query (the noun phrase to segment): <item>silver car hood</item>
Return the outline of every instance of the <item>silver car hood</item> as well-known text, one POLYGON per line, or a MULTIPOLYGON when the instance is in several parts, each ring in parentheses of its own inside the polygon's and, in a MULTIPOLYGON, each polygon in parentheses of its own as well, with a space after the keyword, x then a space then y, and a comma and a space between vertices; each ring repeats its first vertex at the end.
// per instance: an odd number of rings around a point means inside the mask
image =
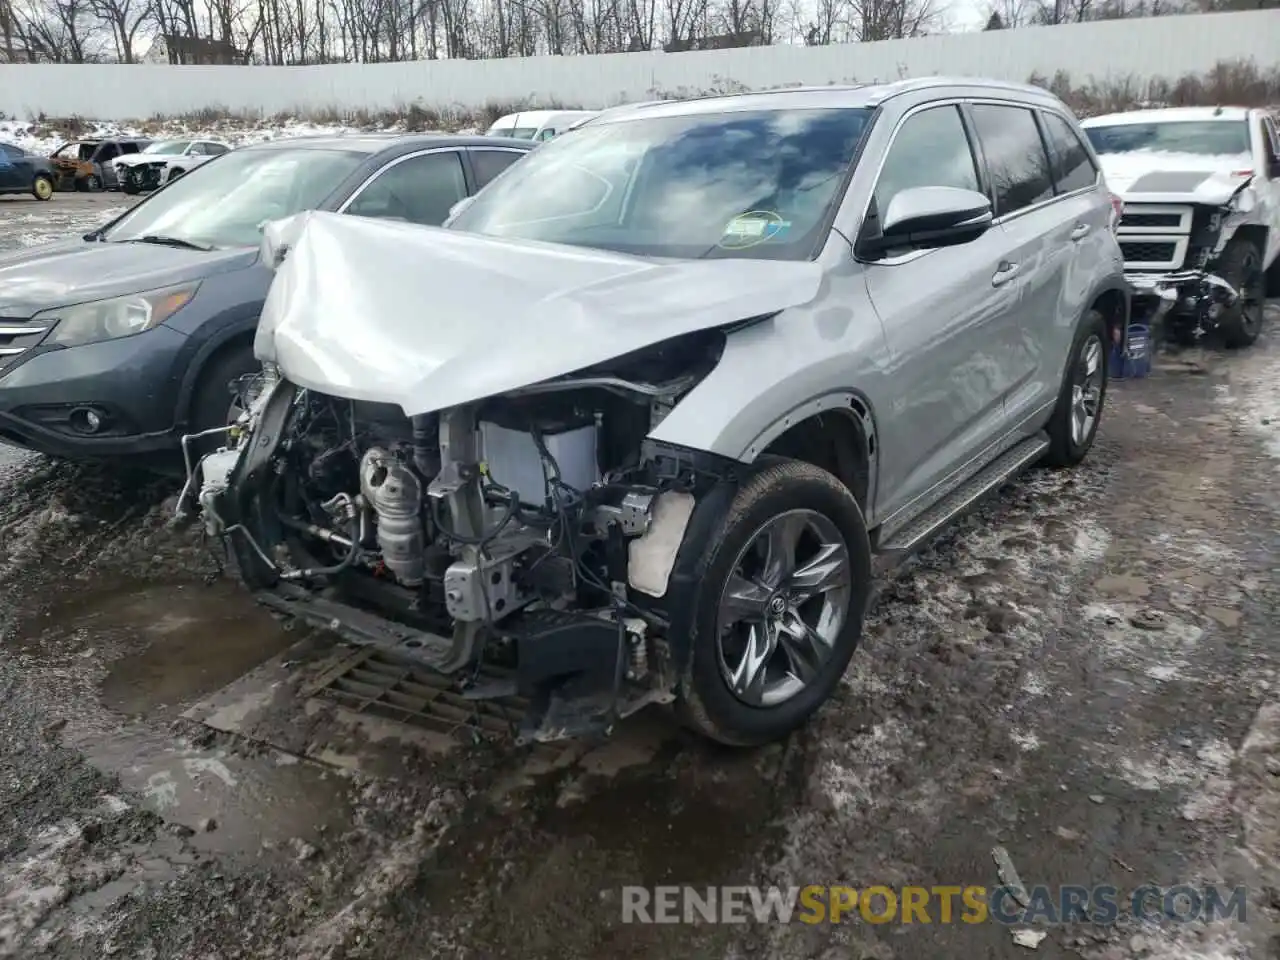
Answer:
POLYGON ((1128 153, 1102 155, 1100 159, 1108 187, 1125 201, 1135 203, 1184 203, 1218 205, 1224 204, 1248 177, 1235 174, 1250 170, 1254 164, 1248 154, 1205 155, 1150 151, 1135 151, 1128 153))
POLYGON ((257 330, 254 350, 259 359, 276 363, 285 377, 300 386, 343 398, 396 404, 409 416, 445 409, 572 372, 685 333, 712 328, 808 302, 817 295, 823 274, 816 263, 737 259, 665 261, 561 245, 497 239, 448 230, 322 212, 310 212, 264 226, 262 262, 278 266, 257 330))

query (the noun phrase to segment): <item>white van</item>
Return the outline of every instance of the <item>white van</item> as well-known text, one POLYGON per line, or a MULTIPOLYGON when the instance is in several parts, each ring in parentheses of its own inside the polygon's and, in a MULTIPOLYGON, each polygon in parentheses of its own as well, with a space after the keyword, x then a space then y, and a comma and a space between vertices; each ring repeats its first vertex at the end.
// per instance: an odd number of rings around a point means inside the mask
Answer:
POLYGON ((597 111, 572 110, 568 111, 536 110, 516 113, 501 117, 486 131, 486 135, 508 137, 519 139, 548 140, 566 131, 572 125, 595 115, 597 111))

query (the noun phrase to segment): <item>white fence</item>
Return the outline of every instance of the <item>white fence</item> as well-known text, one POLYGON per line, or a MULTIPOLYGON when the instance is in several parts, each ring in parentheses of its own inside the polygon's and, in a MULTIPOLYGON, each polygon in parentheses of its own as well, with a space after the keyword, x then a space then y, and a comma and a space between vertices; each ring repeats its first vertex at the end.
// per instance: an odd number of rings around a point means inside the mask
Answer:
POLYGON ((674 54, 658 52, 473 61, 455 60, 292 67, 127 65, 0 65, 0 112, 12 117, 67 116, 117 120, 190 113, 209 107, 265 115, 323 110, 391 110, 415 103, 434 108, 471 107, 531 99, 592 107, 653 97, 657 93, 696 93, 738 84, 751 88, 873 80, 940 74, 979 76, 1024 81, 1033 73, 1049 76, 1067 70, 1075 83, 1128 76, 1140 80, 1203 72, 1222 60, 1247 59, 1266 69, 1280 65, 1280 9, 1077 24, 820 47, 779 46, 674 54))

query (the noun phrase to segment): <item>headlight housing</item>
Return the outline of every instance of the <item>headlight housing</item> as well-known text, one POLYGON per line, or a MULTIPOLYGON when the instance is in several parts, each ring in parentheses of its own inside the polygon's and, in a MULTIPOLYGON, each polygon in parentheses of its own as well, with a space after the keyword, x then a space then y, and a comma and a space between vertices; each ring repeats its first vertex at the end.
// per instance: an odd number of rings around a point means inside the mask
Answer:
POLYGON ((38 314, 33 319, 55 322, 56 326, 45 342, 67 346, 78 345, 130 336, 150 329, 171 317, 193 299, 199 287, 199 282, 150 290, 118 297, 49 309, 38 314))

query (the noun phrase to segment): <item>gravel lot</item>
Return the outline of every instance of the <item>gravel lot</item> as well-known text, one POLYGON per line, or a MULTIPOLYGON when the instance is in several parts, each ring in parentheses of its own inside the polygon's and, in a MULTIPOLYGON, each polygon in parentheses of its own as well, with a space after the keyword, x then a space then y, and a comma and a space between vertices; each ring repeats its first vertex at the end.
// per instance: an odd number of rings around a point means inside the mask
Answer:
MULTIPOLYGON (((610 743, 528 751, 345 714, 305 694, 338 654, 326 637, 285 631, 223 578, 195 534, 167 523, 174 485, 120 468, 83 467, 10 452, 0 470, 0 958, 501 958, 754 957, 892 960, 1029 955, 1001 925, 620 925, 621 884, 998 884, 990 848, 1006 846, 1025 884, 1248 884, 1247 923, 1050 927, 1034 955, 1100 960, 1277 957, 1280 839, 1280 722, 1277 554, 1280 352, 1273 339, 1235 357, 1201 350, 1161 364, 1149 380, 1114 384, 1100 440, 1087 466, 1073 473, 1032 472, 920 557, 887 586, 842 690, 813 726, 782 747, 727 753, 690 739, 659 715, 635 717, 610 743)), ((119 194, 59 196, 47 204, 0 197, 0 251, 82 231, 126 206, 119 194)))

